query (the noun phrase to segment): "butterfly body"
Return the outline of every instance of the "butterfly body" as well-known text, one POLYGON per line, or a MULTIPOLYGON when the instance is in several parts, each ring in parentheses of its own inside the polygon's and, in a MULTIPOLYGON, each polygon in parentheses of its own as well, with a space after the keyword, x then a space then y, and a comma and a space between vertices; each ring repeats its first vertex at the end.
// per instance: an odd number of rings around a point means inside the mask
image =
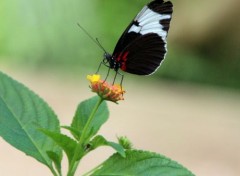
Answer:
POLYGON ((104 57, 103 62, 105 65, 108 64, 108 67, 111 69, 115 70, 117 73, 120 67, 121 67, 121 63, 116 60, 112 55, 108 53, 104 53, 104 57))
POLYGON ((129 25, 124 32, 117 43, 117 44, 112 55, 107 53, 104 54, 103 63, 108 64, 109 68, 113 69, 118 73, 119 68, 124 71, 130 73, 140 75, 149 75, 153 73, 157 70, 165 56, 167 51, 167 47, 166 46, 167 42, 166 40, 172 15, 172 9, 173 5, 170 1, 166 2, 162 0, 154 0, 147 5, 143 7, 143 8, 129 25))

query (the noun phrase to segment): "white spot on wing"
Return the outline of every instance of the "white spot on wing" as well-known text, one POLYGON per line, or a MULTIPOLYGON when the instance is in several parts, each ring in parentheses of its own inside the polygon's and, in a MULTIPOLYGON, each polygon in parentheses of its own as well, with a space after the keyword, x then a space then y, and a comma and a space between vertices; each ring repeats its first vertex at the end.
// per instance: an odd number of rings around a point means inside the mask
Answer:
POLYGON ((134 25, 130 28, 128 32, 132 32, 131 31, 142 34, 143 35, 150 33, 155 33, 161 37, 166 44, 167 31, 163 30, 163 26, 160 23, 160 21, 166 19, 170 19, 171 17, 171 15, 161 14, 155 12, 150 9, 146 6, 139 12, 139 13, 134 20, 138 22, 139 24, 139 26, 134 25))
POLYGON ((140 33, 141 29, 141 26, 139 26, 133 25, 128 32, 135 31, 133 32, 140 33))

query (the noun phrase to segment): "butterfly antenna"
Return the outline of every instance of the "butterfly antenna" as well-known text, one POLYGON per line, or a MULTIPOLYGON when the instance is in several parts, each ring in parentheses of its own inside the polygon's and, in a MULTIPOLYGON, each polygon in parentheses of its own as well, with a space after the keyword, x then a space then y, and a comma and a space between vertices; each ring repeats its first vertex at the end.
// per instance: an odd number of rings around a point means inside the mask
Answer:
POLYGON ((78 22, 77 24, 86 35, 96 44, 106 53, 107 53, 103 46, 102 46, 97 38, 95 39, 88 33, 86 29, 82 27, 78 22))
POLYGON ((101 44, 98 39, 97 37, 96 39, 96 43, 98 43, 98 45, 106 54, 107 52, 101 44))

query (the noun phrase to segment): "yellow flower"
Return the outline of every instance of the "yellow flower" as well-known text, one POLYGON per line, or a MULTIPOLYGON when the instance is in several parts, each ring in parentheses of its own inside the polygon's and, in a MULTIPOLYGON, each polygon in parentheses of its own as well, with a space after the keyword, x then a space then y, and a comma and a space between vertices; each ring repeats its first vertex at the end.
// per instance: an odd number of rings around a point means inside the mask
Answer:
POLYGON ((97 93, 102 99, 110 101, 117 103, 117 101, 122 100, 124 100, 123 95, 125 92, 121 86, 116 84, 112 85, 108 84, 107 82, 100 79, 100 75, 93 74, 95 75, 88 75, 87 78, 90 82, 90 87, 92 91, 97 93))

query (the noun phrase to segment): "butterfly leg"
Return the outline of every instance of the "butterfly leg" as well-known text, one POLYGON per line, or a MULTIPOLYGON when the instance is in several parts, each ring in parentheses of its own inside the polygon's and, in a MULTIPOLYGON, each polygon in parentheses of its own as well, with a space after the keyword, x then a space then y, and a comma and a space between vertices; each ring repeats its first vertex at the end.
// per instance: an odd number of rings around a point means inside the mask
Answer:
POLYGON ((102 62, 100 62, 100 63, 97 70, 95 74, 98 74, 102 65, 107 66, 105 67, 109 67, 108 68, 107 74, 104 80, 104 83, 106 81, 108 77, 110 72, 110 68, 106 63, 102 62))
POLYGON ((102 65, 103 64, 105 63, 101 62, 100 63, 97 70, 95 74, 98 74, 102 65))
MULTIPOLYGON (((104 83, 106 81, 109 75, 110 71, 110 67, 108 66, 107 65, 108 69, 107 74, 104 80, 104 83)), ((105 66, 106 66, 106 65, 105 64, 105 66)))
POLYGON ((120 75, 121 77, 120 85, 122 90, 122 85, 124 77, 124 75, 117 71, 115 73, 114 79, 112 85, 114 85, 117 75, 120 75))
POLYGON ((118 74, 118 71, 116 71, 115 74, 112 84, 113 85, 114 85, 116 78, 118 74))
POLYGON ((119 73, 121 76, 121 80, 120 85, 121 87, 121 91, 124 91, 122 89, 122 85, 124 77, 124 75, 120 73, 119 73))
POLYGON ((120 85, 121 87, 122 95, 123 93, 123 89, 122 82, 123 84, 124 75, 118 72, 118 73, 121 77, 120 85))

